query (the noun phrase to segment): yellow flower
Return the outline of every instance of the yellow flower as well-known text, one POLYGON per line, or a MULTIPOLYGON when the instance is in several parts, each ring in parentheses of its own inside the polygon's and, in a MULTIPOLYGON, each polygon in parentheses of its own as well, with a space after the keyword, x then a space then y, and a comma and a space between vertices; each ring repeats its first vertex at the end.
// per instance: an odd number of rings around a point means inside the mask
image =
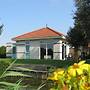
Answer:
POLYGON ((68 73, 72 76, 76 76, 76 74, 80 75, 83 74, 83 70, 89 70, 89 65, 84 63, 86 62, 84 61, 82 61, 78 63, 75 63, 71 66, 68 68, 68 73))
POLYGON ((62 69, 56 69, 55 73, 54 71, 52 75, 47 78, 54 81, 55 81, 59 80, 60 76, 62 76, 64 74, 64 70, 62 69))

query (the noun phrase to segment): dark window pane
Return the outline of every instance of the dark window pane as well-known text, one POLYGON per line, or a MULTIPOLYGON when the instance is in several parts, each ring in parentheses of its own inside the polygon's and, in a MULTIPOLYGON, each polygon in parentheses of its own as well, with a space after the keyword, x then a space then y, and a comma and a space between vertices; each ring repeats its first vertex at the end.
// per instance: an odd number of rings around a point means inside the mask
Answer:
POLYGON ((29 52, 29 47, 31 46, 27 45, 26 46, 26 52, 29 52))
POLYGON ((47 44, 48 53, 47 51, 48 55, 48 58, 49 56, 52 60, 53 58, 53 44, 47 44))
POLYGON ((26 41, 26 44, 29 44, 29 41, 26 41))
POLYGON ((40 45, 41 51, 41 59, 44 59, 44 57, 46 54, 46 44, 42 44, 40 45))
POLYGON ((16 47, 14 45, 12 52, 13 50, 13 54, 16 54, 16 47))

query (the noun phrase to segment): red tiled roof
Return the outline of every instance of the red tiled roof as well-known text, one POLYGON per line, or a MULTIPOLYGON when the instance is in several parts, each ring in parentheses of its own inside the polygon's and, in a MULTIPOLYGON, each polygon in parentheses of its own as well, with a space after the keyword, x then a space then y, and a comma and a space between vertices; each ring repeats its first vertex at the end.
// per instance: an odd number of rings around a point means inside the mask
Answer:
POLYGON ((52 29, 48 27, 44 28, 42 28, 38 30, 27 33, 16 37, 11 40, 13 40, 17 41, 18 40, 31 39, 41 38, 39 39, 43 38, 54 37, 58 37, 64 35, 61 33, 57 32, 52 29))

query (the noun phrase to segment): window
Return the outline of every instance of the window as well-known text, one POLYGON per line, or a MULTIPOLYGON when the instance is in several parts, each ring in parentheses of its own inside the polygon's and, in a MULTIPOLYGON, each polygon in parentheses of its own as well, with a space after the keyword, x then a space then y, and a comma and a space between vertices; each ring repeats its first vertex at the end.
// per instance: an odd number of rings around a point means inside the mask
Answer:
POLYGON ((47 52, 48 58, 54 59, 53 58, 53 44, 47 44, 47 52))
POLYGON ((42 44, 40 45, 41 49, 41 59, 44 59, 44 57, 46 54, 46 44, 42 44))
POLYGON ((28 45, 26 45, 26 59, 30 59, 30 46, 28 45))
POLYGON ((16 54, 16 46, 14 46, 12 52, 13 50, 13 54, 16 54))
POLYGON ((40 45, 41 51, 40 50, 41 54, 41 59, 46 59, 44 58, 49 59, 53 59, 53 44, 49 44, 45 43, 46 44, 42 44, 40 45))
POLYGON ((30 52, 29 51, 30 46, 28 45, 26 45, 26 52, 30 52))
POLYGON ((26 44, 29 44, 29 41, 26 41, 26 44))
POLYGON ((62 59, 64 59, 64 43, 62 46, 62 59))

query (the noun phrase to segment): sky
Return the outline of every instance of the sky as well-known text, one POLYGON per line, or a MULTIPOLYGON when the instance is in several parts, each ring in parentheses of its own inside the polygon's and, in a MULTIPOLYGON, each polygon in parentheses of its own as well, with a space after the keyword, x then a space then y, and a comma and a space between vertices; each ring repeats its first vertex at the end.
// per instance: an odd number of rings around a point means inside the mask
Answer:
POLYGON ((55 30, 64 34, 66 34, 70 27, 73 26, 73 16, 75 8, 74 4, 74 0, 0 0, 0 25, 3 24, 4 24, 4 26, 2 34, 0 37, 0 45, 4 45, 8 42, 12 42, 11 41, 12 38, 25 33, 45 27, 47 23, 48 27, 49 27, 55 30))

